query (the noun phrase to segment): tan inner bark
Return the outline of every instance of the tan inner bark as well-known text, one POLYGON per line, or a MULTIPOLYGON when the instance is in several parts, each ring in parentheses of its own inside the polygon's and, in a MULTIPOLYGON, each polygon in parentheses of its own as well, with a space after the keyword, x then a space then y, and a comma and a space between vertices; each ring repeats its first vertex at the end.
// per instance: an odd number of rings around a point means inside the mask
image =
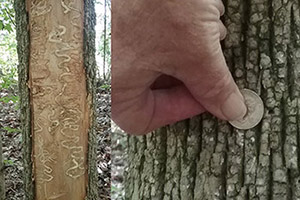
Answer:
POLYGON ((50 199, 61 200, 83 200, 86 195, 87 175, 87 151, 89 120, 89 109, 87 97, 85 72, 83 62, 83 20, 84 14, 83 7, 84 1, 80 0, 63 0, 59 1, 43 0, 27 0, 29 16, 30 32, 30 75, 29 85, 31 93, 33 152, 32 157, 34 164, 34 175, 36 196, 36 200, 46 200, 50 199))

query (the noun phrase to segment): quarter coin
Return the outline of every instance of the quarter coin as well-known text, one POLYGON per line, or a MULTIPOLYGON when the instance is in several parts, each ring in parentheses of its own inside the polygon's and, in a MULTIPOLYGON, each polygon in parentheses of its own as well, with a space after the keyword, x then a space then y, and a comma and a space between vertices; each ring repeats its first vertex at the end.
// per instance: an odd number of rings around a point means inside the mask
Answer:
POLYGON ((248 89, 242 89, 241 92, 244 97, 245 103, 247 107, 247 112, 243 119, 231 121, 229 121, 230 124, 236 128, 241 129, 243 130, 252 128, 259 124, 259 123, 262 119, 264 111, 264 105, 262 99, 259 97, 260 96, 253 91, 248 89))

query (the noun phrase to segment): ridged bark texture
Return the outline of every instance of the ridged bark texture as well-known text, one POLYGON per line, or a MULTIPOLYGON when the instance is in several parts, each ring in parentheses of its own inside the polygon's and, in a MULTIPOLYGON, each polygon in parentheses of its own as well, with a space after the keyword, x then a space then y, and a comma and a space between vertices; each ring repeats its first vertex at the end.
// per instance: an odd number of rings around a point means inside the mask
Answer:
MULTIPOLYGON (((0 200, 5 200, 5 192, 6 194, 5 187, 5 173, 4 175, 5 170, 5 166, 3 160, 2 142, 2 137, 0 134, 0 200)), ((1 105, 0 108, 1 110, 1 105)))
POLYGON ((263 100, 265 108, 263 120, 257 127, 244 131, 235 129, 227 123, 205 114, 169 127, 163 128, 147 136, 128 138, 128 168, 126 184, 126 199, 189 200, 285 200, 293 200, 300 199, 300 176, 299 169, 300 141, 299 132, 300 128, 299 113, 300 103, 299 99, 300 85, 300 1, 292 0, 225 0, 226 11, 224 22, 228 30, 228 34, 223 45, 225 57, 234 77, 240 88, 248 88, 257 92, 263 100))
POLYGON ((88 93, 90 97, 90 102, 91 118, 90 116, 91 123, 90 128, 88 134, 89 134, 88 139, 89 144, 88 149, 88 177, 87 196, 86 200, 97 200, 99 199, 98 195, 99 193, 97 185, 98 181, 97 174, 98 176, 97 167, 97 160, 96 147, 97 143, 95 126, 96 98, 95 93, 96 95, 96 63, 95 54, 96 50, 95 45, 95 38, 96 34, 95 29, 96 21, 95 4, 95 0, 85 0, 84 8, 85 12, 84 23, 84 64, 86 73, 87 89, 88 93))
POLYGON ((17 42, 18 62, 19 60, 18 69, 19 90, 20 102, 20 117, 22 133, 23 149, 23 160, 24 174, 23 176, 25 195, 24 199, 29 200, 34 200, 34 186, 32 178, 32 161, 31 157, 32 149, 31 126, 30 96, 29 90, 27 82, 29 78, 29 53, 30 55, 29 47, 30 43, 28 26, 29 28, 28 14, 26 8, 25 0, 15 0, 14 4, 16 20, 16 34, 17 42))

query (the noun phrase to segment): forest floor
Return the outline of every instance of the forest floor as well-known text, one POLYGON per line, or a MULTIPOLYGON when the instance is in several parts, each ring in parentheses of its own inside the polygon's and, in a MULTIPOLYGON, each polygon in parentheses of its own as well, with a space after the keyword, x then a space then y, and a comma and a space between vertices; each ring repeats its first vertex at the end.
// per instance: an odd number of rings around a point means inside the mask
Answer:
MULTIPOLYGON (((2 137, 4 169, 5 177, 6 200, 18 200, 23 199, 24 195, 22 175, 23 175, 22 150, 22 136, 20 130, 20 124, 18 106, 12 101, 5 103, 0 101, 0 136, 2 137)), ((97 140, 98 144, 97 149, 97 163, 99 196, 101 200, 110 200, 111 186, 111 143, 110 134, 111 130, 110 119, 110 89, 108 88, 100 89, 97 90, 97 111, 96 120, 97 140)), ((7 90, 2 89, 0 92, 0 98, 13 95, 17 95, 17 89, 7 90)))

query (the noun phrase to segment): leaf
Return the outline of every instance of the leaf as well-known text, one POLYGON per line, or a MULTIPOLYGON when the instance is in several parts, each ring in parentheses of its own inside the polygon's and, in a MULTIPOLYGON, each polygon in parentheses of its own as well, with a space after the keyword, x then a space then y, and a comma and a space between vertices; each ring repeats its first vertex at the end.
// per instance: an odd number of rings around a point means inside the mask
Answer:
POLYGON ((110 88, 110 85, 106 84, 102 85, 101 84, 100 88, 105 90, 110 88))
POLYGON ((3 163, 6 165, 14 165, 14 162, 11 160, 3 160, 3 163))
POLYGON ((7 104, 8 103, 11 101, 14 103, 20 102, 19 101, 19 96, 5 96, 1 98, 0 97, 0 101, 2 101, 2 102, 7 104))
POLYGON ((7 127, 2 128, 9 133, 18 133, 22 131, 19 129, 7 127))

